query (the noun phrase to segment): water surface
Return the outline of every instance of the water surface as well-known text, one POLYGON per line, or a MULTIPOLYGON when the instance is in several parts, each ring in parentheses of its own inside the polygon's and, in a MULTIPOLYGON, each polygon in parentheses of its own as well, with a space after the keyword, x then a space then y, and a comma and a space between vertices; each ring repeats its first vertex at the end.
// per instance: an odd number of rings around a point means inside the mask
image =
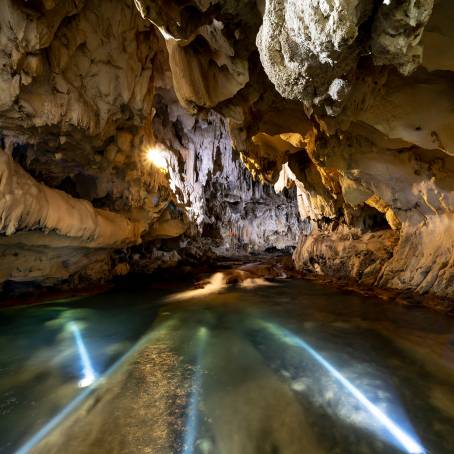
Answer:
POLYGON ((454 453, 454 376, 452 366, 454 347, 454 320, 422 308, 408 308, 330 289, 308 281, 296 280, 251 288, 229 287, 220 292, 169 303, 167 290, 122 291, 74 300, 1 311, 0 358, 0 452, 29 451, 47 453, 219 453, 225 454, 308 453, 378 453, 409 452, 454 453), (64 411, 83 393, 70 413, 64 411), (136 344, 133 354, 126 354, 136 344), (121 357, 121 363, 111 370, 121 357))

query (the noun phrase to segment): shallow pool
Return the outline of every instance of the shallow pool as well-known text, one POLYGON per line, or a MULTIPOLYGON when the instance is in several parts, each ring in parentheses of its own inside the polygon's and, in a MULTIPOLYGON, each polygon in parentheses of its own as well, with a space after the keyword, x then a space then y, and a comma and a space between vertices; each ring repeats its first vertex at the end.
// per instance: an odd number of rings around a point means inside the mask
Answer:
POLYGON ((0 452, 83 453, 220 453, 224 454, 308 453, 380 453, 407 452, 454 453, 454 320, 422 308, 409 308, 323 287, 310 281, 292 280, 244 288, 237 286, 171 303, 168 290, 120 290, 108 294, 0 311, 0 452))

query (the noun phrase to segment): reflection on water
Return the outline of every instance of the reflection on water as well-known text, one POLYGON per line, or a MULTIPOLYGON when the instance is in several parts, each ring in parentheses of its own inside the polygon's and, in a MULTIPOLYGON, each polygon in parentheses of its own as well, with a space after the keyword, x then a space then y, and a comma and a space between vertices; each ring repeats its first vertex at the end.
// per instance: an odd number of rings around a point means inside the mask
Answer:
POLYGON ((28 307, 5 309, 0 312, 0 453, 12 452, 42 427, 68 403, 96 378, 96 371, 102 374, 115 360, 132 347, 136 341, 152 324, 159 308, 148 302, 144 305, 142 296, 138 295, 134 301, 125 300, 125 296, 101 295, 72 301, 61 301, 28 307))
POLYGON ((81 388, 90 386, 94 383, 97 377, 91 362, 90 357, 85 346, 80 329, 77 322, 71 321, 68 325, 71 331, 73 332, 77 348, 80 358, 82 369, 81 379, 79 380, 78 385, 81 388))
POLYGON ((3 311, 1 320, 0 427, 2 452, 12 452, 26 441, 32 439, 22 452, 57 453, 181 453, 185 454, 366 453, 454 453, 453 320, 422 309, 410 309, 328 289, 307 281, 287 281, 264 287, 225 287, 220 293, 191 295, 189 300, 169 302, 169 297, 154 291, 98 296, 76 301, 3 311), (104 381, 96 380, 149 329, 139 345, 104 381), (54 417, 64 414, 56 428, 31 438, 54 417), (64 411, 80 392, 85 393, 75 412, 64 411), (79 388, 94 381, 95 387, 79 388))
MULTIPOLYGON (((397 423, 389 416, 390 412, 383 398, 376 399, 383 410, 376 405, 335 367, 323 356, 304 340, 287 330, 275 324, 260 321, 259 326, 274 335, 278 341, 300 349, 303 357, 308 356, 324 369, 320 375, 335 379, 335 383, 325 386, 324 393, 331 393, 331 389, 335 387, 337 396, 343 396, 337 398, 338 404, 345 414, 345 418, 356 420, 360 424, 373 430, 378 434, 383 433, 386 429, 385 437, 403 450, 411 454, 421 454, 425 452, 415 434, 410 434, 408 430, 409 424, 406 418, 407 431, 401 426, 403 422, 397 423), (344 395, 349 398, 350 402, 346 404, 344 395), (337 383, 343 386, 336 387, 337 383)), ((375 389, 370 391, 382 391, 387 392, 379 381, 375 389)), ((401 406, 396 409, 401 411, 401 406)), ((403 419, 401 414, 398 419, 403 419)), ((342 411, 338 414, 342 417, 342 411)))

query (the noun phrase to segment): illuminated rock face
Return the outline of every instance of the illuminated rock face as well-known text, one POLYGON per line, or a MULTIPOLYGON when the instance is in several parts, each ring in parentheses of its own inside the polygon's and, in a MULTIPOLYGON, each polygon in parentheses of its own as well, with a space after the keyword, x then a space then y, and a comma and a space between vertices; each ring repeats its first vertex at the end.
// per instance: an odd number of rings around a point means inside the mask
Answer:
POLYGON ((187 206, 188 214, 201 234, 204 241, 210 241, 217 252, 224 254, 251 252, 262 252, 268 248, 284 249, 296 245, 301 225, 296 202, 296 189, 277 193, 271 185, 265 185, 253 180, 250 173, 234 151, 226 122, 222 116, 211 111, 206 120, 192 118, 176 101, 169 98, 168 93, 166 98, 161 98, 159 112, 154 119, 154 130, 161 143, 173 151, 181 160, 174 159, 170 169, 169 178, 171 187, 178 196, 180 202, 187 206))
MULTIPOLYGON (((452 228, 454 206, 453 161, 453 138, 454 90, 450 51, 447 46, 451 33, 446 24, 447 18, 453 16, 454 10, 450 2, 384 2, 372 8, 372 2, 345 0, 334 5, 329 2, 266 2, 264 20, 257 41, 265 71, 283 97, 301 100, 316 127, 303 151, 290 154, 288 165, 298 189, 300 213, 312 226, 303 233, 294 257, 297 267, 344 278, 353 278, 361 283, 454 297, 454 239, 452 228)), ((285 132, 300 133, 302 128, 285 132)))
POLYGON ((292 0, 191 0, 187 2, 137 0, 51 1, 21 2, 0 1, 0 121, 1 147, 32 176, 26 181, 39 190, 26 195, 33 208, 29 213, 0 180, 0 252, 12 265, 1 270, 0 281, 29 279, 22 262, 43 263, 38 257, 49 256, 49 267, 37 266, 29 273, 33 280, 63 279, 59 262, 69 264, 64 280, 85 270, 97 280, 133 270, 145 271, 178 262, 183 244, 206 244, 225 254, 294 246, 300 236, 294 258, 297 268, 358 281, 363 284, 454 297, 454 104, 453 7, 450 1, 292 0), (42 193, 59 194, 53 190, 65 191, 64 202, 76 207, 73 218, 47 225, 42 210, 53 211, 52 197, 44 203, 42 193), (169 167, 165 174, 144 159, 149 147, 165 150, 169 167), (98 210, 121 226, 134 226, 132 235, 122 228, 115 229, 114 241, 99 223, 98 210), (159 250, 159 242, 182 237, 171 253, 159 250))
POLYGON ((144 168, 139 152, 144 140, 143 125, 152 108, 152 84, 153 60, 157 46, 153 30, 145 24, 129 1, 56 1, 20 2, 5 0, 0 3, 0 126, 1 144, 0 181, 0 253, 1 261, 0 282, 36 281, 45 285, 71 280, 78 286, 80 279, 99 281, 123 270, 112 257, 112 250, 140 243, 142 234, 153 221, 165 212, 163 204, 150 204, 150 191, 159 185, 158 176, 144 168), (19 163, 30 175, 20 169, 19 163))
POLYGON ((264 69, 280 93, 286 98, 297 99, 308 105, 335 104, 344 101, 357 80, 360 61, 365 54, 376 65, 393 65, 403 74, 410 74, 422 61, 422 47, 420 43, 422 32, 432 12, 433 1, 385 1, 378 4, 370 0, 342 0, 334 2, 323 0, 267 0, 262 26, 257 39, 257 43, 264 69))
POLYGON ((53 231, 62 236, 67 237, 67 242, 88 247, 106 247, 125 244, 133 244, 138 243, 144 227, 139 221, 135 223, 118 214, 94 208, 88 201, 74 198, 63 192, 38 183, 19 166, 9 155, 2 151, 0 155, 0 178, 2 182, 1 219, 0 230, 9 236, 21 231, 28 231, 38 227, 44 230, 53 231))
POLYGON ((260 22, 255 0, 231 1, 206 1, 192 0, 181 6, 180 2, 173 0, 134 0, 141 15, 156 26, 165 41, 174 89, 179 102, 186 108, 194 111, 201 107, 210 108, 233 97, 249 82, 249 71, 248 56, 254 49, 254 38, 260 22))
MULTIPOLYGON (((134 2, 101 0, 87 1, 20 2, 5 0, 0 3, 0 231, 0 284, 32 281, 41 285, 81 285, 131 271, 151 271, 157 267, 175 265, 180 259, 178 244, 160 249, 161 243, 183 235, 182 245, 201 240, 196 250, 199 257, 211 246, 226 254, 295 245, 299 233, 298 214, 292 190, 285 197, 253 180, 238 156, 234 154, 225 119, 216 114, 209 120, 187 113, 178 103, 189 109, 214 106, 236 94, 249 80, 247 56, 254 44, 254 33, 241 40, 250 43, 239 58, 224 34, 233 32, 219 21, 203 19, 183 40, 164 39, 154 25, 142 18, 134 2), (163 174, 146 160, 146 150, 159 139, 173 157, 171 175, 163 174), (162 93, 169 97, 168 106, 162 103, 162 93)), ((259 25, 258 15, 250 15, 255 31, 259 25)))

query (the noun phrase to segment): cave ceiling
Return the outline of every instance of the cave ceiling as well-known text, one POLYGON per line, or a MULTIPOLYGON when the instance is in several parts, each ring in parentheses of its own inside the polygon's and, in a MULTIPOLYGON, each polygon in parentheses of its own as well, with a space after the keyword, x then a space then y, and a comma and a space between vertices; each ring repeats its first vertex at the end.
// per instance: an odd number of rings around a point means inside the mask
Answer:
POLYGON ((285 228, 274 218, 273 229, 294 239, 303 231, 295 260, 303 265, 315 254, 326 255, 307 234, 336 228, 336 235, 364 234, 379 216, 387 231, 382 243, 389 245, 376 261, 385 263, 374 270, 367 260, 358 265, 370 281, 454 295, 453 249, 454 245, 454 72, 453 35, 454 5, 448 0, 183 0, 70 0, 0 0, 0 128, 3 147, 16 161, 2 156, 3 169, 0 229, 10 237, 35 230, 50 231, 70 238, 80 247, 116 246, 140 243, 143 238, 165 238, 183 234, 191 217, 201 231, 204 224, 218 225, 217 235, 231 235, 238 220, 237 205, 244 195, 254 208, 241 230, 242 239, 264 243, 274 237, 261 225, 246 227, 259 216, 258 199, 265 196, 271 214, 284 210, 285 200, 256 187, 260 183, 296 193, 295 210, 285 228), (148 169, 143 159, 144 149, 157 144, 170 152, 168 177, 148 169), (88 210, 92 225, 68 225, 62 213, 69 209, 88 210), (28 194, 48 192, 46 203, 16 204, 12 195, 20 188, 28 194), (212 202, 219 193, 228 208, 212 202), (124 226, 112 235, 110 223, 124 226), (220 212, 229 213, 229 221, 219 220, 220 212), (29 173, 15 167, 18 163, 29 173))

